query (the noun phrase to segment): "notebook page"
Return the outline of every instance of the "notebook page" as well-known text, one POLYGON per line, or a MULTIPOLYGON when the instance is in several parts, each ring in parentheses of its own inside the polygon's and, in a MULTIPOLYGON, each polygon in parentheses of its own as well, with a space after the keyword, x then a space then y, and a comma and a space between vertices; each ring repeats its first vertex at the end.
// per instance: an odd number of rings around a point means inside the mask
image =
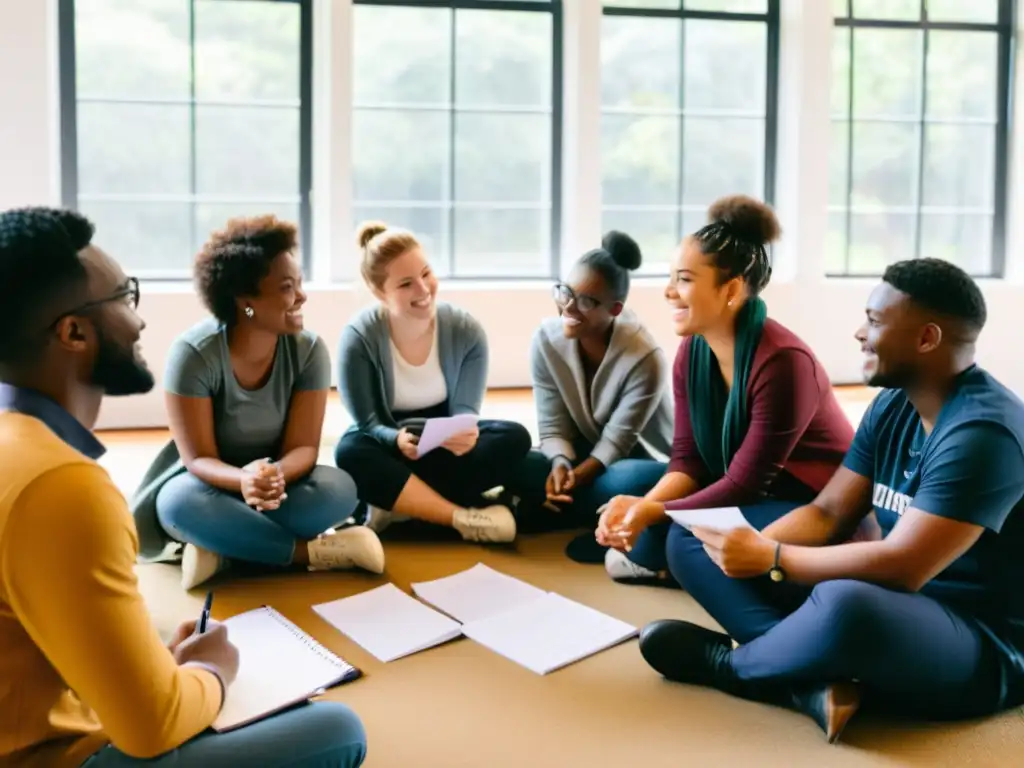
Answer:
POLYGON ((462 623, 474 621, 544 597, 546 592, 527 583, 498 572, 483 564, 479 563, 471 568, 453 575, 432 581, 411 584, 413 592, 422 599, 462 623))
POLYGON ((237 679, 229 688, 223 707, 213 726, 216 731, 229 730, 306 699, 322 689, 338 682, 356 669, 344 663, 334 663, 308 644, 316 641, 296 635, 298 629, 281 622, 272 610, 264 607, 231 617, 223 622, 227 626, 229 640, 238 648, 240 664, 237 679))
POLYGON ((637 635, 638 629, 624 622, 554 593, 547 593, 545 597, 463 626, 463 633, 473 640, 541 675, 545 674, 597 653, 637 635))
POLYGON ((352 596, 312 607, 322 618, 381 661, 388 662, 445 642, 461 635, 461 627, 458 623, 423 604, 391 584, 386 585, 352 596))
POLYGON ((667 511, 670 518, 688 530, 694 526, 703 527, 717 531, 723 532, 742 527, 750 528, 754 527, 746 519, 738 507, 722 507, 720 508, 713 508, 689 510, 667 511))

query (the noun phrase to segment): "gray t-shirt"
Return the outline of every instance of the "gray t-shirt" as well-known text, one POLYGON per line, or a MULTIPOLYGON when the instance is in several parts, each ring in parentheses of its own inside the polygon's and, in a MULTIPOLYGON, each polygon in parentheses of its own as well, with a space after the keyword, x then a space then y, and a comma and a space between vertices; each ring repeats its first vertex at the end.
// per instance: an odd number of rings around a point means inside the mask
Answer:
POLYGON ((331 364, 328 349, 322 339, 310 331, 280 337, 270 377, 262 387, 248 391, 239 385, 231 366, 225 326, 211 318, 194 326, 177 338, 170 348, 164 379, 164 389, 170 393, 188 397, 208 397, 212 399, 215 437, 220 459, 234 466, 242 466, 261 457, 278 458, 287 422, 289 407, 293 393, 297 391, 326 389, 330 387, 331 364))

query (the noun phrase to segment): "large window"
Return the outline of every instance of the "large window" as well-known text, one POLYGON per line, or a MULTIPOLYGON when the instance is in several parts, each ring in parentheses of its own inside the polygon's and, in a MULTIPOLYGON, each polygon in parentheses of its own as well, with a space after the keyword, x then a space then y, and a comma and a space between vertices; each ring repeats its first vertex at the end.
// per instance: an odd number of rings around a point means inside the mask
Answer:
POLYGON ((1008 111, 1014 0, 835 0, 832 156, 829 199, 829 242, 826 257, 826 271, 832 275, 877 275, 890 263, 905 258, 929 256, 953 261, 977 276, 1002 275, 1005 245, 1008 111))
POLYGON ((96 222, 106 248, 139 277, 178 279, 189 276, 193 255, 207 237, 233 216, 272 213, 301 225, 303 243, 309 240, 311 23, 310 0, 60 0, 64 203, 81 210, 96 222))
POLYGON ((456 277, 549 277, 555 273, 558 252, 561 77, 561 3, 555 0, 356 0, 353 27, 353 112, 354 220, 373 218, 414 230, 422 238, 438 273, 456 277))
POLYGON ((646 273, 662 273, 681 237, 704 225, 709 204, 725 194, 743 193, 771 201, 774 187, 775 120, 779 9, 777 0, 605 0, 601 45, 602 67, 602 229, 616 228, 631 234, 643 248, 646 273))

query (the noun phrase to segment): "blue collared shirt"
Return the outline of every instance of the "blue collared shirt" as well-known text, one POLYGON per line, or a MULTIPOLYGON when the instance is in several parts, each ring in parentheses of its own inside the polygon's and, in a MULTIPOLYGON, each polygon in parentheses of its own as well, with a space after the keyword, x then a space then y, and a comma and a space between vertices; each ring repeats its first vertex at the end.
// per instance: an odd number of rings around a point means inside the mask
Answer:
POLYGON ((48 397, 32 390, 0 383, 0 411, 13 411, 39 419, 52 431, 66 443, 91 459, 96 460, 103 456, 106 450, 94 434, 57 403, 48 397))

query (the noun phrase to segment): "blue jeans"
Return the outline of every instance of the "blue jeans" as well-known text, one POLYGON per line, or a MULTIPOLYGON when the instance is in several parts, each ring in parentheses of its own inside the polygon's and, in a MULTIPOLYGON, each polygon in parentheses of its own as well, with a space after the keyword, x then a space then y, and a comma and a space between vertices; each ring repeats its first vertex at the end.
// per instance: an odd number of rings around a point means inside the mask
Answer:
MULTIPOLYGON (((673 524, 667 536, 667 561, 673 577, 741 646, 731 653, 731 663, 739 678, 795 685, 819 685, 857 679, 874 706, 889 709, 898 715, 941 719, 980 716, 997 710, 1005 703, 1004 680, 996 644, 974 619, 924 594, 894 591, 871 583, 846 579, 821 582, 812 587, 789 582, 775 583, 766 577, 739 579, 727 577, 705 552, 701 542, 680 526, 673 524)), ((760 530, 778 516, 755 506, 743 509, 751 524, 760 530)))
MULTIPOLYGON (((552 512, 541 507, 546 499, 545 484, 551 470, 551 460, 539 451, 531 450, 523 460, 515 483, 511 484, 513 492, 520 497, 519 512, 521 527, 524 531, 552 530, 583 527, 592 529, 596 528, 598 509, 616 495, 631 495, 642 496, 657 484, 666 471, 666 464, 649 458, 642 448, 629 457, 616 461, 591 483, 572 492, 573 503, 562 507, 559 513, 552 512)), ((582 446, 577 448, 578 457, 589 455, 590 447, 582 446)))
POLYGON ((358 502, 355 484, 348 474, 336 468, 318 465, 306 477, 286 487, 287 499, 275 510, 259 512, 247 505, 239 496, 213 487, 187 472, 172 478, 159 491, 156 502, 158 519, 172 539, 198 546, 232 560, 280 566, 292 563, 296 542, 309 540, 348 519, 353 513, 358 502))
POLYGON ((145 765, 155 768, 175 768, 200 765, 204 768, 233 768, 237 766, 256 766, 270 768, 355 768, 364 762, 367 750, 365 730, 358 716, 345 705, 335 702, 315 702, 282 713, 239 729, 221 734, 208 730, 174 750, 152 759, 141 759, 128 756, 111 746, 102 749, 83 763, 83 768, 132 768, 145 765))

